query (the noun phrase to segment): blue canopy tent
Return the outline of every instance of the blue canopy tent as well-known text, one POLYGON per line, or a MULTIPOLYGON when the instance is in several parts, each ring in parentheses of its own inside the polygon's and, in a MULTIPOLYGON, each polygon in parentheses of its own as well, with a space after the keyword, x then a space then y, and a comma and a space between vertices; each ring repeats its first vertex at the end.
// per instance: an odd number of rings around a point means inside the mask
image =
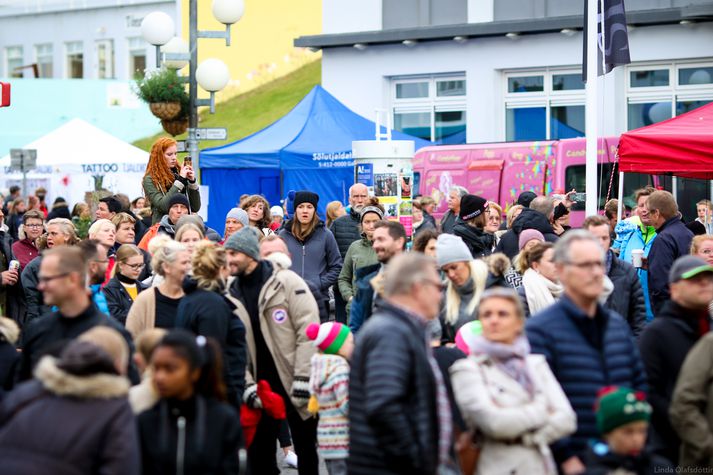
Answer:
MULTIPOLYGON (((353 112, 320 86, 315 86, 309 94, 286 115, 268 127, 239 141, 219 147, 207 149, 200 152, 200 166, 203 184, 209 187, 209 200, 208 225, 219 230, 223 229, 225 217, 230 208, 235 206, 241 194, 261 194, 272 204, 278 204, 288 191, 307 189, 319 194, 320 198, 318 211, 321 216, 325 215, 326 204, 334 200, 347 201, 349 188, 354 182, 353 160, 351 154, 352 140, 374 140, 375 123, 353 112)), ((393 130, 392 137, 396 140, 414 140, 416 150, 431 143, 393 130)))

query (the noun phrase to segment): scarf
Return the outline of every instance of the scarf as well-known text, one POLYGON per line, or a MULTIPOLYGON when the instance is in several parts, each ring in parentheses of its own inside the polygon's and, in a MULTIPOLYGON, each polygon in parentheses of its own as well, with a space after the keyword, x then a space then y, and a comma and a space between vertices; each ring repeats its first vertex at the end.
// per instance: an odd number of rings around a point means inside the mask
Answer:
POLYGON ((561 296, 563 289, 561 284, 553 282, 539 274, 533 269, 527 269, 523 275, 522 280, 522 286, 525 287, 528 307, 531 315, 532 315, 552 305, 561 296))
POLYGON ((614 284, 607 275, 603 275, 603 289, 602 293, 598 299, 598 302, 603 305, 605 304, 609 297, 614 291, 614 284))
POLYGON ((512 344, 506 344, 490 341, 481 335, 474 338, 471 348, 473 354, 484 355, 488 356, 495 364, 498 368, 520 384, 528 393, 532 397, 534 394, 534 386, 530 375, 526 365, 526 358, 530 353, 530 346, 527 338, 523 335, 518 336, 512 344))

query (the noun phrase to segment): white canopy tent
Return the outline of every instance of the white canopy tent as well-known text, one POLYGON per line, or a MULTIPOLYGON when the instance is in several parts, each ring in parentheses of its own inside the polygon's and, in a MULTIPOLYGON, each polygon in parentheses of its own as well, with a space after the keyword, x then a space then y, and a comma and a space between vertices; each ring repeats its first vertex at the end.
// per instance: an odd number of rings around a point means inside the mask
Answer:
MULTIPOLYGON (((85 199, 85 193, 94 191, 101 180, 101 187, 116 193, 124 193, 132 199, 143 194, 141 183, 149 157, 148 153, 80 119, 73 119, 48 134, 22 147, 24 149, 35 149, 37 153, 37 168, 27 174, 27 190, 23 190, 23 194, 34 191, 39 185, 47 188, 47 201, 50 205, 56 197, 63 197, 70 206, 85 199)), ((22 173, 10 171, 10 154, 0 158, 0 189, 22 184, 22 173)))

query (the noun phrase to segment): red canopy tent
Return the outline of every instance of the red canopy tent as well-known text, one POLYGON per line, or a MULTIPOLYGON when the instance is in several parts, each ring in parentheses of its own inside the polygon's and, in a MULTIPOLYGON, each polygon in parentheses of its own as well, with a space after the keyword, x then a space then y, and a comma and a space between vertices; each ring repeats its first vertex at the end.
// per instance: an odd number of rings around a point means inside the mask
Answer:
POLYGON ((620 172, 631 172, 658 175, 672 175, 688 178, 713 179, 713 102, 668 120, 624 133, 620 138, 618 151, 620 172))

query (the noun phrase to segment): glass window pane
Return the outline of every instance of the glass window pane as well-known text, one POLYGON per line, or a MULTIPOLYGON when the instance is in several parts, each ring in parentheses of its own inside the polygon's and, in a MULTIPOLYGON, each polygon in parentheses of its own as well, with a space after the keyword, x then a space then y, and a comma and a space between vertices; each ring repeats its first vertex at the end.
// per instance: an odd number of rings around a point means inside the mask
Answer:
POLYGON ((535 107, 530 108, 507 109, 506 114, 506 141, 546 140, 546 107, 535 107))
POLYGON ((524 76, 522 77, 512 77, 508 78, 508 92, 512 93, 529 92, 540 92, 544 90, 544 76, 524 76))
POLYGON ((466 115, 464 111, 440 111, 435 113, 435 140, 440 144, 462 144, 466 143, 466 115))
POLYGON ((554 74, 552 77, 552 87, 553 91, 576 90, 580 90, 585 89, 585 85, 582 79, 581 73, 577 73, 575 74, 554 74))
POLYGON ((699 68, 685 68, 679 69, 679 85, 694 85, 713 84, 713 67, 701 67, 699 68))
POLYGON ((428 82, 419 82, 415 83, 396 83, 396 98, 399 99, 422 98, 427 98, 429 95, 428 86, 428 82))
POLYGON ((145 74, 146 66, 146 55, 142 52, 140 53, 131 53, 130 59, 130 63, 131 73, 133 78, 143 78, 145 74))
POLYGON ((690 111, 707 104, 711 102, 711 100, 701 100, 699 101, 678 101, 676 105, 676 115, 680 115, 690 111))
POLYGON ((555 106, 551 107, 550 126, 550 139, 560 139, 580 137, 584 137, 585 125, 585 108, 582 104, 577 106, 555 106))
POLYGON ((447 81, 437 81, 436 85, 437 87, 437 97, 463 96, 466 94, 466 89, 465 80, 451 80, 447 81))
MULTIPOLYGON (((598 164, 597 169, 599 193, 598 208, 603 208, 606 202, 606 196, 609 189, 609 183, 612 179, 611 193, 610 199, 617 197, 614 195, 618 189, 618 173, 614 173, 613 179, 612 177, 612 164, 598 164)), ((630 209, 636 205, 633 199, 634 192, 638 189, 651 184, 651 180, 650 175, 634 173, 627 173, 624 183, 624 205, 630 209)), ((565 170, 565 190, 575 189, 580 192, 585 192, 586 174, 586 165, 570 165, 565 170)), ((580 202, 575 202, 571 209, 575 211, 581 211, 585 210, 585 201, 580 202)))
POLYGON ((652 87, 669 86, 669 73, 668 69, 663 69, 659 70, 630 71, 630 79, 631 87, 652 87))
POLYGON ((671 118, 671 102, 658 102, 654 103, 632 104, 628 104, 628 128, 629 130, 653 124, 671 118))
POLYGON ((397 130, 407 134, 425 139, 431 141, 431 114, 428 112, 409 112, 407 113, 394 113, 394 128, 397 130))
POLYGON ((67 58, 68 63, 67 68, 69 78, 75 78, 79 79, 83 78, 83 54, 70 54, 67 58))

